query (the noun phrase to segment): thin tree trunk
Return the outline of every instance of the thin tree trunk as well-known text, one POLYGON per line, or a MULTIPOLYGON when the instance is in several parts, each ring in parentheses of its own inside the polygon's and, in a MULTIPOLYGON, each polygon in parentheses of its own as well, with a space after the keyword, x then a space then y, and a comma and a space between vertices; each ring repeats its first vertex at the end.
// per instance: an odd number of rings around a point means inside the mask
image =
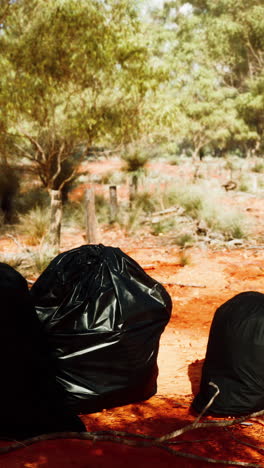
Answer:
POLYGON ((194 150, 192 152, 192 162, 196 162, 200 160, 199 155, 199 153, 201 149, 200 145, 199 147, 194 148, 194 150))
POLYGON ((91 187, 86 190, 85 194, 86 214, 86 239, 88 244, 96 244, 97 242, 97 224, 95 206, 95 196, 93 187, 91 187))

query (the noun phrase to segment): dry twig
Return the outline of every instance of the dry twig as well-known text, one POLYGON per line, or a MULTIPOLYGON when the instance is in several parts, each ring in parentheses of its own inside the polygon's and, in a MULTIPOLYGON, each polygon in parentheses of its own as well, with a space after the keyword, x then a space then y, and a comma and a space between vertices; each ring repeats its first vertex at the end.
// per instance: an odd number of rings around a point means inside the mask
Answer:
POLYGON ((261 453, 262 455, 264 452, 264 447, 258 447, 255 445, 249 443, 238 438, 232 434, 230 432, 226 427, 224 430, 227 431, 230 437, 237 442, 248 447, 252 448, 257 451, 261 453))
POLYGON ((190 284, 186 283, 188 284, 176 282, 162 282, 163 285, 174 285, 182 287, 187 287, 206 288, 206 285, 190 284))
POLYGON ((197 417, 194 422, 188 425, 169 434, 167 434, 157 439, 155 439, 159 442, 163 442, 176 437, 190 430, 196 429, 196 428, 200 427, 201 422, 200 424, 199 422, 201 418, 205 413, 211 406, 216 398, 220 392, 219 387, 215 384, 213 382, 209 382, 209 385, 214 387, 216 390, 214 394, 208 403, 197 417))
POLYGON ((6 234, 6 237, 8 237, 13 240, 14 243, 23 251, 27 253, 31 253, 29 249, 22 243, 21 243, 17 237, 12 235, 13 234, 6 234))

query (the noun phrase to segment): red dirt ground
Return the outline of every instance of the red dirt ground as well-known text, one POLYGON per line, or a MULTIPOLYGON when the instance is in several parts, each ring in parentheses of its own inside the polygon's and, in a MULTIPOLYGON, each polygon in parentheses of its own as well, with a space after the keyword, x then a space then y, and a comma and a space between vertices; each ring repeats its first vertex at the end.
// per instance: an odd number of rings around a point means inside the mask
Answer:
MULTIPOLYGON (((118 246, 141 264, 148 274, 162 283, 170 294, 173 301, 173 311, 171 319, 161 339, 159 357, 158 393, 147 401, 89 415, 81 416, 89 431, 116 430, 153 436, 161 436, 184 426, 194 420, 195 416, 190 409, 190 404, 199 387, 201 368, 205 353, 208 334, 212 318, 216 308, 225 301, 241 291, 254 290, 264 293, 264 249, 253 246, 242 249, 224 249, 220 251, 193 248, 189 250, 190 264, 181 267, 178 247, 168 245, 165 238, 155 240, 148 238, 128 238, 119 230, 109 231, 105 230, 100 233, 100 241, 107 245, 118 246)), ((129 446, 107 442, 92 442, 72 439, 41 442, 9 454, 0 456, 0 468, 122 468, 142 467, 147 468, 171 468, 176 466, 184 468, 200 468, 210 466, 207 461, 200 461, 169 453, 162 449, 155 447, 146 448, 129 446)), ((264 420, 249 420, 247 425, 237 425, 227 429, 214 427, 189 432, 177 438, 180 444, 170 446, 178 451, 221 460, 248 462, 264 467, 264 420)), ((83 234, 63 237, 62 251, 84 243, 83 234)), ((4 250, 8 250, 9 246, 7 239, 1 245, 4 250)), ((213 418, 207 417, 205 421, 213 418)), ((217 463, 217 467, 223 466, 217 463)))

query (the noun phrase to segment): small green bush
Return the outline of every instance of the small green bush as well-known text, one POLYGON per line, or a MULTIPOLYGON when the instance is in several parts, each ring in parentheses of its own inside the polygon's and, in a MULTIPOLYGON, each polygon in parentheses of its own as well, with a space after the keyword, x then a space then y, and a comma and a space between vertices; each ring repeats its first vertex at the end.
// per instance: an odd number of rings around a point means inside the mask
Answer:
MULTIPOLYGON (((215 231, 222 233, 225 239, 225 240, 240 239, 247 238, 248 234, 244 226, 245 222, 242 216, 235 211, 231 211, 224 213, 221 211, 217 213, 212 223, 211 227, 213 227, 215 231)), ((209 226, 209 221, 208 224, 209 226)))
POLYGON ((181 251, 179 254, 179 264, 182 266, 190 265, 191 263, 191 259, 190 255, 188 255, 185 251, 181 251))
POLYGON ((169 164, 174 166, 178 166, 180 163, 179 158, 175 158, 177 157, 170 159, 169 164))
POLYGON ((243 159, 237 156, 233 155, 226 158, 226 162, 224 166, 225 169, 227 170, 234 171, 239 170, 244 166, 244 162, 243 159))
POLYGON ((157 222, 158 223, 153 223, 151 229, 151 233, 156 236, 167 233, 174 230, 175 228, 175 220, 172 218, 166 218, 162 220, 157 222))
MULTIPOLYGON (((179 191, 170 187, 169 188, 163 191, 160 195, 162 205, 165 209, 179 204, 179 198, 180 196, 179 191)), ((178 180, 175 180, 175 184, 177 187, 178 183, 178 180)))
MULTIPOLYGON (((86 228, 86 217, 85 200, 80 200, 82 201, 67 202, 64 207, 63 214, 63 223, 68 226, 83 230, 86 228)), ((99 223, 107 224, 109 221, 109 201, 101 194, 95 194, 95 204, 96 216, 99 223)))
POLYGON ((136 195, 133 202, 134 206, 138 208, 141 208, 143 212, 147 214, 155 212, 158 209, 159 205, 158 197, 154 194, 147 191, 143 191, 136 194, 136 195))
POLYGON ((85 229, 85 208, 84 203, 82 200, 81 202, 77 201, 68 201, 65 205, 63 211, 63 224, 67 225, 67 226, 81 229, 85 229))
POLYGON ((108 224, 110 221, 110 207, 109 200, 102 194, 96 194, 95 197, 95 206, 97 219, 100 224, 108 224))
POLYGON ((181 182, 177 182, 179 183, 178 189, 170 190, 172 189, 167 190, 163 195, 163 204, 165 208, 170 208, 168 207, 178 205, 185 209, 185 214, 195 219, 199 218, 205 203, 206 192, 204 190, 201 186, 194 184, 187 185, 183 187, 181 182))
POLYGON ((32 256, 32 273, 35 274, 41 274, 47 267, 51 261, 54 257, 54 255, 50 252, 39 250, 32 256))
POLYGON ((130 148, 125 152, 124 152, 121 156, 125 163, 124 171, 128 172, 138 172, 143 170, 145 166, 149 159, 149 154, 145 151, 138 148, 130 148))
POLYGON ((16 204, 16 208, 18 212, 19 213, 24 214, 28 212, 37 207, 46 208, 49 206, 50 202, 50 198, 48 192, 41 187, 35 187, 21 193, 19 199, 16 204))
POLYGON ((186 196, 182 201, 182 206, 184 207, 186 214, 190 216, 195 219, 199 218, 199 213, 201 212, 204 203, 203 196, 198 194, 193 194, 189 193, 191 194, 186 194, 186 196))
POLYGON ((5 254, 1 254, 0 257, 0 262, 8 264, 8 265, 17 270, 19 270, 19 266, 20 267, 23 260, 22 256, 18 254, 11 255, 5 254))
POLYGON ((120 185, 126 182, 126 175, 123 173, 125 172, 117 171, 109 171, 101 175, 100 179, 100 183, 107 185, 120 185))
POLYGON ((258 188, 263 189, 264 187, 264 180, 260 179, 258 179, 258 183, 256 184, 258 184, 258 188))
POLYGON ((143 212, 142 208, 141 206, 137 206, 132 208, 129 212, 127 217, 126 217, 123 212, 123 218, 122 215, 118 217, 119 224, 124 227, 125 227, 127 231, 129 234, 133 234, 142 226, 143 212), (122 221, 125 219, 127 221, 122 221))
POLYGON ((243 181, 238 185, 238 190, 242 192, 246 192, 245 193, 250 191, 250 188, 247 182, 243 181))
POLYGON ((230 228, 230 231, 229 231, 232 238, 238 239, 242 239, 247 237, 245 230, 240 222, 236 221, 234 221, 230 228))
POLYGON ((111 171, 108 171, 101 175, 100 179, 100 183, 105 184, 111 184, 112 182, 113 174, 115 174, 111 171))
POLYGON ((178 246, 183 247, 189 247, 193 245, 195 241, 194 236, 188 233, 186 233, 181 235, 180 235, 176 237, 175 242, 178 246))
POLYGON ((41 206, 37 206, 32 209, 27 213, 20 216, 19 220, 19 224, 18 228, 21 234, 27 236, 27 245, 38 245, 42 241, 48 230, 50 219, 50 214, 48 209, 40 207, 41 206))
POLYGON ((252 167, 252 171, 256 173, 263 173, 264 171, 264 163, 260 162, 258 163, 257 163, 252 167))

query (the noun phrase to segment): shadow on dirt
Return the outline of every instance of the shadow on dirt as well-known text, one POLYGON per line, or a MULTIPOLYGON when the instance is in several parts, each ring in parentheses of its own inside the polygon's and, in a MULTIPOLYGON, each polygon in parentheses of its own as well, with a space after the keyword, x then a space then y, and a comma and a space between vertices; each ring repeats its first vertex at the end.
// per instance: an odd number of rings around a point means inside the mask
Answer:
MULTIPOLYGON (((55 440, 42 442, 6 455, 0 456, 0 468, 72 468, 101 468, 105 467, 128 468, 142 467, 147 468, 174 468, 178 465, 182 468, 199 468, 212 466, 206 462, 187 458, 169 453, 163 449, 155 447, 132 447, 118 443, 106 442, 92 442, 70 439, 72 440, 55 440)), ((157 437, 170 433, 187 425, 194 421, 195 417, 191 414, 189 407, 192 397, 178 396, 174 398, 168 398, 157 395, 147 401, 118 408, 111 409, 89 415, 83 415, 82 418, 90 432, 107 431, 120 431, 157 437)), ((252 448, 241 444, 241 440, 247 443, 260 447, 263 428, 260 424, 255 423, 250 426, 243 426, 239 425, 228 429, 215 427, 189 431, 174 439, 175 444, 170 446, 175 450, 200 456, 224 460, 236 460, 256 463, 261 461, 261 450, 257 451, 252 448)), ((205 418, 202 420, 210 422, 212 419, 205 418)), ((132 438, 136 441, 143 439, 132 438)), ((222 465, 216 464, 214 466, 220 467, 222 465)))
POLYGON ((196 395, 199 391, 201 376, 204 359, 200 359, 202 360, 197 360, 191 363, 188 367, 188 376, 191 383, 191 387, 193 395, 196 395))

